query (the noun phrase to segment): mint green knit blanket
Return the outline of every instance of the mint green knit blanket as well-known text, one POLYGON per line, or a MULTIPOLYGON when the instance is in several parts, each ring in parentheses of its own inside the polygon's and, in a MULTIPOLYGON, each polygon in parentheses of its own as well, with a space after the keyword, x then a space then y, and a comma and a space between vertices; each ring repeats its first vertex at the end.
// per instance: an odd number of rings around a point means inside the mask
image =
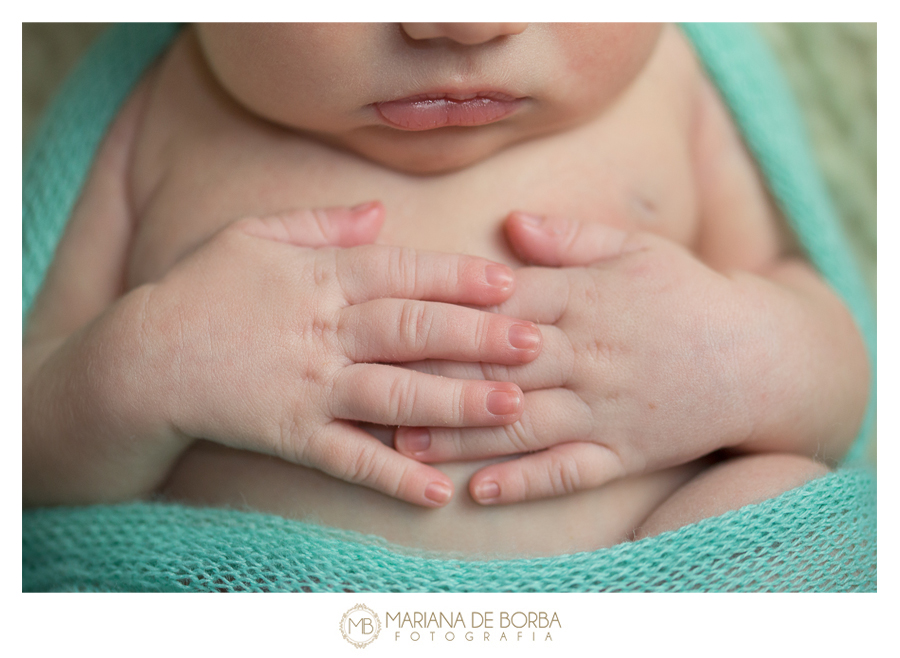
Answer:
MULTIPOLYGON (((803 125, 775 62, 750 26, 704 24, 683 26, 733 114, 776 199, 812 263, 849 306, 866 339, 872 371, 871 398, 864 425, 841 470, 772 499, 651 538, 598 551, 548 558, 510 560, 453 560, 389 545, 379 538, 256 513, 151 502, 23 511, 23 591, 454 591, 874 591, 876 587, 876 490, 874 474, 863 458, 875 419, 875 313, 811 154, 803 125)), ((148 65, 163 52, 179 28, 171 24, 117 25, 101 37, 67 81, 39 127, 23 166, 23 322, 41 283, 106 128, 148 65)))

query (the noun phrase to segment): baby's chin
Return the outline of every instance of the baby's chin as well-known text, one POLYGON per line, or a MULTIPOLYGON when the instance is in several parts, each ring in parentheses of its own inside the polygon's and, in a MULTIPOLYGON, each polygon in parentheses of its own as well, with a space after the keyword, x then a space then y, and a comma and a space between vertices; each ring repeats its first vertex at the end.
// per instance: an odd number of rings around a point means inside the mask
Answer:
POLYGON ((382 166, 402 173, 414 175, 437 175, 454 172, 478 164, 510 146, 531 137, 530 135, 519 135, 507 130, 485 130, 481 128, 451 127, 424 132, 403 132, 384 127, 368 127, 333 139, 323 140, 382 166))

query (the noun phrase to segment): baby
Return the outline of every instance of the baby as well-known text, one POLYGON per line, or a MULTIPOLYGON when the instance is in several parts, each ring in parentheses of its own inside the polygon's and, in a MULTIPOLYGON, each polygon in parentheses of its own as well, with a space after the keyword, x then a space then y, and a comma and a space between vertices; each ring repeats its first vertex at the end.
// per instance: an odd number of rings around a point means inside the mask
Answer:
POLYGON ((866 402, 868 375, 863 342, 845 306, 800 256, 733 124, 684 37, 672 25, 415 24, 201 25, 187 28, 129 98, 106 137, 27 324, 23 350, 23 498, 26 505, 112 502, 156 495, 189 503, 254 509, 374 534, 411 547, 485 555, 543 555, 589 550, 652 535, 776 495, 827 472, 856 436, 866 402))

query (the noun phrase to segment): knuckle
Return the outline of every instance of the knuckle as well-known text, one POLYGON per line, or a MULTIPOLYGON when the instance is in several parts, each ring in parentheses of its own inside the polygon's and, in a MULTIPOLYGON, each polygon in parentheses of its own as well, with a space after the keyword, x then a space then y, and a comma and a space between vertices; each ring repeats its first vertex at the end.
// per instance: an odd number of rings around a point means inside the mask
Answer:
POLYGON ((467 445, 463 438, 463 432, 456 430, 451 430, 446 432, 441 442, 436 445, 442 446, 443 455, 462 456, 467 454, 467 445))
POLYGON ((412 476, 412 466, 406 463, 401 466, 399 471, 395 474, 391 473, 389 480, 385 480, 385 476, 388 475, 388 471, 382 467, 379 473, 380 478, 379 482, 392 497, 397 498, 402 498, 405 488, 405 484, 412 476))
POLYGON ((321 390, 322 408, 328 421, 337 417, 335 410, 339 408, 339 387, 340 369, 327 369, 323 368, 317 372, 317 379, 309 379, 321 390))
POLYGON ((486 313, 482 313, 477 316, 473 333, 474 335, 475 344, 480 352, 484 352, 489 350, 491 341, 491 332, 492 318, 486 313))
POLYGON ((547 468, 547 478, 552 494, 558 496, 570 494, 579 490, 580 480, 577 464, 570 456, 551 453, 547 468))
POLYGON ((323 209, 318 208, 309 211, 309 218, 312 220, 311 224, 312 228, 315 232, 315 237, 327 242, 330 238, 332 225, 328 213, 323 209))
POLYGON ((603 296, 600 283, 595 276, 589 276, 581 279, 578 284, 574 292, 577 302, 584 305, 588 308, 599 308, 603 300, 603 296))
POLYGON ((379 478, 382 465, 378 458, 378 453, 375 445, 366 443, 362 446, 353 459, 348 461, 343 479, 355 484, 376 482, 379 478))
POLYGON ((530 429, 525 418, 525 413, 521 418, 515 422, 509 425, 503 426, 499 429, 505 434, 506 439, 515 452, 520 453, 534 452, 537 448, 534 445, 530 429))
POLYGON ((320 366, 332 360, 334 355, 341 350, 343 334, 347 330, 342 327, 345 323, 339 314, 324 312, 318 312, 312 314, 302 325, 295 330, 299 340, 305 343, 304 350, 305 363, 311 369, 315 366, 320 366))
POLYGON ((560 460, 562 464, 561 470, 561 474, 563 489, 566 494, 570 494, 579 491, 582 487, 582 480, 581 473, 578 462, 572 457, 567 457, 560 460))
POLYGON ((314 336, 324 340, 329 340, 337 334, 339 327, 339 323, 331 315, 319 315, 312 319, 311 328, 314 336))
POLYGON ((572 340, 566 332, 560 332, 556 335, 562 339, 557 343, 558 349, 553 352, 554 361, 558 366, 562 384, 571 382, 575 376, 577 366, 580 360, 579 355, 572 340))
POLYGON ((353 360, 353 348, 361 346, 362 340, 364 332, 358 331, 363 323, 355 309, 351 309, 348 313, 347 309, 343 309, 336 314, 336 319, 334 322, 334 335, 345 356, 353 360))
POLYGON ((578 243, 579 236, 582 231, 580 222, 570 221, 561 217, 548 217, 546 220, 546 227, 550 235, 555 248, 558 253, 564 253, 572 249, 572 247, 578 243))
POLYGON ((310 444, 315 442, 315 434, 311 437, 302 437, 302 425, 298 412, 294 411, 288 414, 279 425, 279 431, 275 448, 277 454, 288 461, 299 464, 306 464, 310 444))
POLYGON ((454 286, 459 287, 463 286, 466 281, 466 273, 472 266, 476 262, 470 257, 466 256, 462 256, 454 259, 450 259, 447 263, 447 268, 445 280, 452 282, 454 286))
POLYGON ((568 275, 563 277, 562 281, 563 283, 561 293, 561 295, 564 301, 561 307, 561 311, 557 320, 560 320, 566 316, 572 306, 572 304, 574 297, 575 285, 572 274, 568 272, 568 275))
POLYGON ((454 382, 450 392, 449 398, 452 402, 449 406, 450 412, 446 425, 459 425, 463 423, 466 417, 468 407, 467 404, 467 386, 462 382, 454 382))
POLYGON ((582 241, 584 230, 581 222, 571 221, 565 222, 565 226, 561 236, 561 246, 567 251, 571 250, 582 241))
POLYGON ((247 235, 282 242, 305 242, 308 237, 304 232, 298 229, 296 218, 289 212, 264 216, 248 216, 237 220, 226 226, 222 233, 236 235, 247 235))
POLYGON ((266 224, 273 237, 281 241, 288 242, 295 240, 302 240, 307 236, 297 235, 296 224, 289 219, 286 215, 277 215, 264 220, 259 220, 266 224))
POLYGON ((297 213, 287 212, 253 218, 247 232, 272 240, 280 242, 297 244, 309 242, 310 236, 303 226, 298 223, 297 213))
POLYGON ((395 424, 400 425, 408 424, 413 415, 416 404, 417 388, 413 379, 408 376, 399 376, 394 379, 389 388, 388 397, 388 411, 395 424))
POLYGON ((405 291, 412 296, 416 296, 419 289, 419 258, 416 251, 410 248, 396 248, 391 250, 388 262, 388 273, 389 279, 394 287, 399 290, 405 291))
POLYGON ((398 335, 400 342, 410 356, 416 357, 424 353, 428 345, 430 335, 434 322, 434 316, 428 305, 418 301, 404 301, 401 306, 398 325, 398 335))
POLYGON ((622 351, 622 347, 609 341, 605 340, 596 336, 591 336, 584 345, 585 352, 590 361, 595 364, 602 364, 604 368, 607 368, 616 361, 622 351))

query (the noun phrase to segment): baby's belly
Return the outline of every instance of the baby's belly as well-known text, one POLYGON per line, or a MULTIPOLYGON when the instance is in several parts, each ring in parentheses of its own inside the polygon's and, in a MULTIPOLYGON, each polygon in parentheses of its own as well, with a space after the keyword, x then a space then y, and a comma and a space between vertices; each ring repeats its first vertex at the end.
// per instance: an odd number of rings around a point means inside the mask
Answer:
POLYGON ((188 503, 259 511, 378 536, 402 546, 474 557, 543 556, 593 550, 628 541, 650 512, 701 469, 699 464, 691 464, 651 474, 622 480, 594 490, 567 496, 506 506, 487 507, 476 504, 467 493, 468 478, 487 462, 447 464, 439 466, 454 482, 455 494, 450 503, 441 509, 420 508, 361 487, 336 480, 324 474, 271 457, 231 449, 200 440, 183 456, 163 491, 166 497, 188 503))

